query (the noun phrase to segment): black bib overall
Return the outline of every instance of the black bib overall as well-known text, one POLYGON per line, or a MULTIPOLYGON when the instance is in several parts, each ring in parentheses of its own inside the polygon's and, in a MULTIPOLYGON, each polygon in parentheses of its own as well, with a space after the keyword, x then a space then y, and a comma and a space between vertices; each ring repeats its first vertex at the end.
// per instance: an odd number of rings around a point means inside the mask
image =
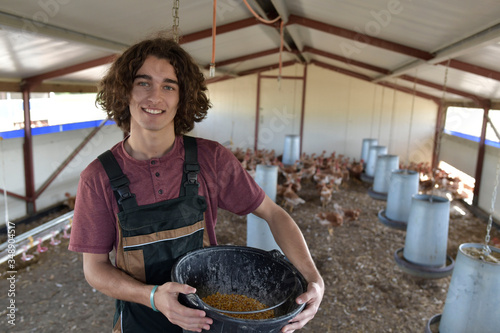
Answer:
MULTIPOLYGON (((184 254, 209 244, 205 226, 204 213, 206 209, 206 202, 203 196, 198 195, 199 184, 197 178, 199 167, 197 160, 197 147, 195 138, 184 136, 185 156, 183 179, 181 183, 180 197, 148 205, 138 206, 134 195, 129 190, 129 182, 110 151, 104 153, 98 157, 104 167, 109 178, 120 208, 117 218, 117 227, 119 231, 119 243, 116 250, 116 266, 139 281, 152 285, 160 285, 171 280, 171 269, 175 261, 184 254)), ((146 306, 136 303, 117 300, 113 332, 183 332, 180 327, 169 322, 167 318, 160 312, 156 312, 146 306)))

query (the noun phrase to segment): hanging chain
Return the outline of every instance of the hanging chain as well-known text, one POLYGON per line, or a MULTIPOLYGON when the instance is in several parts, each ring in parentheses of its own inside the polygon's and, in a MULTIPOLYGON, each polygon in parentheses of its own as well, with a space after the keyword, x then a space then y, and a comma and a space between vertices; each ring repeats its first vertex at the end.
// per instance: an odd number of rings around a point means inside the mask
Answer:
POLYGON ((407 148, 407 152, 406 160, 408 164, 409 167, 410 163, 410 149, 412 129, 413 119, 415 101, 416 89, 416 83, 418 75, 418 68, 416 68, 415 71, 415 78, 413 84, 413 91, 411 109, 410 113, 409 128, 408 133, 407 148))
POLYGON ((383 114, 384 102, 385 90, 385 86, 382 86, 381 102, 380 107, 379 125, 378 128, 378 140, 382 141, 381 140, 381 131, 383 114))
MULTIPOLYGON (((440 128, 438 129, 438 133, 436 133, 436 138, 435 153, 434 153, 436 165, 432 165, 432 193, 434 193, 436 185, 437 170, 438 170, 442 136, 444 126, 443 121, 445 117, 443 115, 441 118, 436 121, 440 123, 440 128)), ((446 93, 448 77, 449 64, 451 59, 448 60, 445 71, 443 87, 443 91, 441 101, 441 108, 444 108, 444 101, 446 93)))
POLYGON ((178 43, 179 41, 179 35, 178 31, 179 23, 179 18, 178 14, 179 6, 179 0, 173 0, 172 17, 173 15, 173 24, 172 28, 174 41, 178 43))
MULTIPOLYGON (((388 148, 389 154, 392 150, 393 135, 394 121, 394 117, 396 105, 396 90, 393 90, 393 102, 391 114, 391 118, 389 132, 389 143, 388 148)), ((396 87, 397 86, 398 78, 396 78, 394 83, 396 87)))
MULTIPOLYGON (((435 153, 437 161, 439 158, 441 145, 441 141, 444 124, 441 118, 441 122, 440 126, 438 134, 437 132, 436 145, 436 151, 435 153)), ((444 79, 443 88, 443 95, 442 93, 441 104, 443 108, 446 93, 448 77, 448 73, 450 61, 452 59, 449 59, 446 66, 444 79)))
POLYGON ((372 110, 370 126, 370 138, 374 137, 373 136, 373 127, 374 119, 375 107, 376 95, 377 85, 374 85, 373 101, 372 104, 373 105, 372 110))

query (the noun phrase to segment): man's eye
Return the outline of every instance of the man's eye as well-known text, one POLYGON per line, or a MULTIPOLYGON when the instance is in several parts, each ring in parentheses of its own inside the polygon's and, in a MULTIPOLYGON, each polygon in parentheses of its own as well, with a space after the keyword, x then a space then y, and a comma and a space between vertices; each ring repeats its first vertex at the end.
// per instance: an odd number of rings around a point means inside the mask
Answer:
POLYGON ((150 85, 146 82, 139 82, 138 85, 141 86, 148 86, 150 85))
POLYGON ((174 88, 170 86, 164 86, 164 89, 167 90, 174 90, 174 88))

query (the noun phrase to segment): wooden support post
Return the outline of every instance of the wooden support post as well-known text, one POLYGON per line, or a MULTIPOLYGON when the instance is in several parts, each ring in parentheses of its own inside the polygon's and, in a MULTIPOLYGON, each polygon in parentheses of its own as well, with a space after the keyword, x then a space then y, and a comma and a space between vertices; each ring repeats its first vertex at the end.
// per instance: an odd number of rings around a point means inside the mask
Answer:
POLYGON ((485 143, 486 132, 489 116, 489 109, 490 109, 489 105, 484 105, 483 108, 484 109, 483 116, 483 121, 482 125, 480 141, 479 142, 477 160, 475 174, 475 182, 474 189, 473 206, 477 206, 479 199, 480 186, 482 178, 483 168, 484 163, 485 149, 486 144, 485 143))
POLYGON ((25 183, 26 201, 26 212, 28 216, 36 213, 35 194, 34 166, 33 157, 33 149, 31 125, 30 106, 30 86, 24 86, 22 90, 23 96, 24 120, 24 142, 23 146, 24 158, 25 183))

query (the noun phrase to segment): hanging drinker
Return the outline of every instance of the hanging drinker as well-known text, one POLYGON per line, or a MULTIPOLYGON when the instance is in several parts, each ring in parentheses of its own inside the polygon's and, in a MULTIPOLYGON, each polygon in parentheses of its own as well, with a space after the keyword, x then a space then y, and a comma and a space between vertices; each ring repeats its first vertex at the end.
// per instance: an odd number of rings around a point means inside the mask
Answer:
POLYGON ((376 159, 377 161, 378 156, 387 154, 387 148, 386 146, 382 146, 376 145, 378 146, 370 146, 368 154, 368 158, 366 164, 365 173, 361 174, 361 179, 366 182, 373 182, 373 178, 375 173, 376 159))
POLYGON ((476 243, 466 243, 459 246, 455 265, 448 290, 447 296, 442 314, 435 315, 427 323, 426 332, 432 332, 431 327, 438 326, 440 333, 495 333, 499 331, 500 323, 500 317, 498 313, 500 306, 500 249, 490 246, 491 254, 480 259, 484 245, 476 243))
POLYGON ((412 201, 412 196, 418 193, 419 185, 419 173, 412 170, 401 169, 392 171, 390 179, 389 188, 387 196, 387 200, 386 209, 379 211, 378 216, 379 220, 384 224, 395 229, 406 230, 412 201))
POLYGON ((396 262, 403 271, 412 275, 425 278, 441 278, 450 275, 454 265, 454 260, 446 255, 449 223, 450 202, 447 198, 429 195, 417 195, 413 196, 410 210, 410 214, 407 228, 404 248, 397 250, 394 255, 396 262))
MULTIPOLYGON (((275 250, 280 250, 280 249, 276 242, 266 221, 252 214, 247 214, 247 246, 257 248, 268 251, 275 250)), ((267 165, 259 164, 256 168, 255 180, 257 183, 271 199, 271 200, 276 201, 276 197, 278 173, 278 167, 274 165, 267 165)))
POLYGON ((377 159, 376 163, 374 179, 372 188, 368 189, 368 194, 373 198, 379 200, 385 200, 387 199, 392 171, 399 169, 399 157, 396 155, 380 155, 377 159))
POLYGON ((369 149, 371 146, 375 146, 378 144, 378 140, 373 138, 364 138, 362 141, 362 148, 360 160, 362 160, 365 162, 364 163, 363 167, 366 168, 366 163, 368 159, 368 155, 369 149))
POLYGON ((300 139, 299 135, 286 135, 285 139, 283 156, 282 161, 282 162, 285 166, 289 166, 294 164, 294 163, 300 159, 300 139))

